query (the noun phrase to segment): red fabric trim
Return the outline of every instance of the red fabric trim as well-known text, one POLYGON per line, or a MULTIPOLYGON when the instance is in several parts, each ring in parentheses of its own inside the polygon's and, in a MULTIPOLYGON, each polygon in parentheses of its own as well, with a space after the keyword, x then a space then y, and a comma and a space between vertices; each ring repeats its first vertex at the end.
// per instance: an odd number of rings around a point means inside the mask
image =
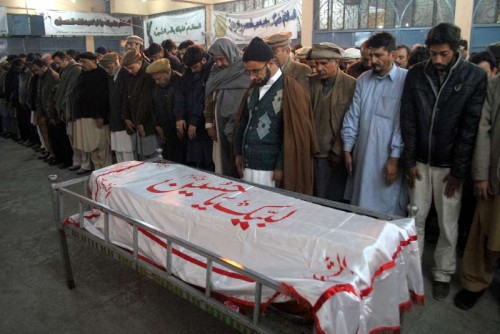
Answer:
POLYGON ((424 306, 425 304, 425 296, 423 295, 419 295, 414 292, 415 291, 410 290, 410 295, 412 302, 420 306, 424 306))
POLYGON ((370 334, 386 333, 399 334, 400 332, 400 326, 394 326, 390 327, 386 326, 388 327, 380 327, 374 328, 369 331, 370 334))
POLYGON ((409 300, 399 304, 399 311, 402 312, 406 312, 410 311, 412 307, 412 303, 411 299, 409 300))
MULTIPOLYGON (((216 274, 224 275, 228 277, 252 283, 255 281, 243 275, 216 267, 213 267, 213 272, 218 273, 216 274)), ((174 248, 172 251, 173 254, 183 259, 201 267, 205 269, 208 267, 206 263, 177 250, 174 248)), ((146 236, 152 240, 160 245, 161 247, 166 248, 167 244, 150 232, 142 228, 137 229, 146 236)))

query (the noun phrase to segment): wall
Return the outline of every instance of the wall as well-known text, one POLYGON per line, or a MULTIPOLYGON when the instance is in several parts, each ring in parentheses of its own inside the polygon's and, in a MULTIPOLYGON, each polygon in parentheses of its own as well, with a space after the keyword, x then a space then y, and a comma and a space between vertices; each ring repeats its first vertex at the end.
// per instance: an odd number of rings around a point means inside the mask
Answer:
POLYGON ((38 14, 38 9, 62 10, 86 12, 105 12, 105 5, 104 0, 76 0, 74 3, 69 0, 4 0, 0 0, 0 7, 7 7, 7 12, 10 14, 27 14, 38 14))

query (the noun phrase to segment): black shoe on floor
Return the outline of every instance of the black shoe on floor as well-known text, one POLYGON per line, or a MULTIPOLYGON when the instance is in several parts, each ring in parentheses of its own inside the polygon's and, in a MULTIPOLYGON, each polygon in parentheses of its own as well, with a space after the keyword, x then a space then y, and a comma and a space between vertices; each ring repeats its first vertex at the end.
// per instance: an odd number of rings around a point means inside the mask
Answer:
POLYGON ((444 299, 448 296, 450 288, 450 284, 451 283, 447 282, 434 281, 433 284, 433 298, 439 301, 445 300, 444 299))
POLYGON ((69 163, 62 163, 58 165, 58 168, 61 169, 65 169, 72 166, 72 164, 71 163, 67 164, 69 163))
POLYGON ((78 175, 83 175, 88 174, 92 172, 92 170, 89 170, 81 168, 75 173, 78 175))
POLYGON ((466 289, 462 289, 455 295, 454 302, 455 306, 459 308, 464 310, 468 310, 472 308, 483 294, 485 290, 483 290, 478 292, 474 292, 466 289))
POLYGON ((34 145, 34 143, 28 140, 24 142, 23 141, 23 145, 26 147, 32 147, 30 146, 34 145))
POLYGON ((50 154, 47 152, 43 154, 38 157, 38 159, 43 160, 44 160, 50 157, 50 154))
POLYGON ((49 166, 55 166, 59 164, 59 162, 57 162, 54 158, 50 158, 52 159, 49 159, 47 163, 48 163, 49 166))
POLYGON ((70 171, 76 171, 80 169, 80 165, 74 165, 70 167, 67 169, 70 171))

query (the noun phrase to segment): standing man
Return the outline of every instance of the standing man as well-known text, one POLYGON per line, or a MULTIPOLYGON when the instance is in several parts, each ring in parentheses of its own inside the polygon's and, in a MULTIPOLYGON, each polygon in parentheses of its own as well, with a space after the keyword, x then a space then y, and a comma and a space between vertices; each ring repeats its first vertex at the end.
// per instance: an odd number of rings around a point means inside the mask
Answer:
POLYGON ((243 56, 245 70, 249 73, 252 84, 243 98, 241 106, 238 112, 237 124, 234 136, 234 150, 237 170, 241 178, 247 181, 273 187, 281 185, 284 189, 306 194, 312 194, 313 186, 313 157, 318 151, 309 98, 301 86, 295 79, 283 74, 272 50, 262 39, 255 37, 247 47, 243 56))
POLYGON ((343 72, 347 73, 347 72, 351 66, 352 66, 360 61, 361 55, 360 50, 355 48, 351 48, 344 50, 341 60, 340 64, 340 68, 343 72))
POLYGON ((212 141, 205 128, 204 112, 205 104, 205 89, 209 74, 214 64, 214 60, 201 45, 193 45, 188 48, 184 57, 184 63, 188 69, 182 79, 181 87, 176 94, 175 101, 176 126, 178 135, 181 140, 187 140, 187 152, 186 163, 195 167, 210 171, 214 171, 214 166, 212 158, 212 141))
POLYGON ((361 44, 361 48, 360 50, 361 56, 360 61, 350 66, 346 73, 356 79, 363 73, 371 69, 371 60, 370 51, 367 44, 367 40, 361 44))
POLYGON ((398 45, 396 49, 396 53, 397 53, 396 57, 395 62, 399 67, 406 69, 408 68, 408 62, 410 54, 410 50, 408 46, 404 45, 398 45))
POLYGON ((264 40, 272 49, 279 66, 284 74, 291 77, 301 84, 307 94, 309 92, 309 78, 311 75, 311 69, 306 65, 296 62, 292 59, 290 54, 291 52, 290 46, 292 33, 288 31, 271 35, 264 38, 264 40))
MULTIPOLYGON (((73 96, 74 124, 74 146, 85 153, 89 154, 95 169, 99 169, 111 165, 111 156, 109 138, 109 107, 107 79, 107 74, 103 68, 97 65, 97 58, 93 53, 89 52, 80 53, 80 59, 79 61, 82 66, 82 72, 78 77, 73 96)), ((84 174, 91 171, 81 167, 76 174, 84 174)))
POLYGON ((233 177, 237 177, 232 149, 234 126, 238 109, 243 96, 250 84, 250 79, 248 75, 244 70, 242 58, 238 47, 233 41, 227 38, 217 38, 208 51, 214 56, 215 64, 208 79, 205 94, 205 127, 209 135, 213 141, 213 158, 216 173, 233 177))
POLYGON ((405 148, 403 158, 403 164, 406 169, 412 203, 418 206, 416 222, 420 252, 424 251, 425 223, 433 198, 436 208, 440 233, 434 255, 435 261, 433 291, 433 297, 438 300, 444 300, 448 294, 451 275, 455 272, 456 262, 455 248, 457 241, 458 221, 461 205, 462 181, 469 170, 483 102, 485 97, 487 80, 485 72, 480 68, 464 60, 459 52, 460 28, 450 23, 441 23, 430 30, 425 42, 430 52, 430 60, 415 65, 411 69, 406 80, 401 109, 401 125, 405 148))
POLYGON ((403 174, 398 167, 399 160, 403 145, 400 131, 399 112, 401 96, 407 71, 398 67, 394 64, 396 46, 394 36, 386 32, 382 32, 371 36, 367 43, 371 58, 372 70, 361 75, 358 79, 352 104, 345 116, 341 133, 344 144, 344 151, 346 167, 350 175, 346 188, 345 199, 350 200, 351 204, 380 212, 399 215, 404 215, 406 210, 407 198, 403 184, 403 174))
POLYGON ((325 42, 313 45, 310 57, 315 61, 318 75, 310 79, 311 89, 310 94, 319 149, 319 153, 314 156, 314 188, 315 196, 335 201, 342 201, 348 174, 345 167, 343 156, 343 145, 340 132, 345 114, 351 104, 356 84, 356 80, 338 69, 343 52, 341 48, 332 43, 325 42))
POLYGON ((61 69, 60 79, 55 96, 55 107, 62 126, 64 125, 64 131, 65 135, 61 134, 62 139, 65 143, 63 150, 65 157, 65 161, 72 161, 72 166, 68 169, 71 171, 76 171, 83 165, 85 169, 91 170, 90 161, 87 156, 83 156, 81 151, 73 147, 73 113, 71 101, 71 97, 81 71, 80 66, 63 52, 61 51, 56 51, 52 56, 54 63, 61 69), (71 159, 66 158, 71 154, 71 159), (67 145, 68 141, 70 145, 67 145))
POLYGON ((472 308, 492 282, 495 262, 500 258, 500 181, 499 177, 500 163, 500 112, 500 77, 496 76, 489 81, 487 96, 482 111, 472 164, 472 176, 475 183, 474 188, 478 201, 474 218, 462 262, 461 278, 462 288, 455 297, 455 306, 465 310, 472 308))
POLYGON ((123 105, 122 103, 123 112, 122 116, 125 122, 126 128, 129 134, 136 134, 135 139, 135 148, 140 160, 146 160, 152 158, 158 145, 154 128, 151 116, 151 109, 152 93, 154 86, 154 80, 145 72, 148 64, 137 50, 129 50, 124 56, 122 60, 122 66, 125 68, 129 75, 127 79, 125 91, 123 95, 123 105))
POLYGON ((109 119, 111 150, 115 152, 117 162, 131 161, 135 160, 135 150, 134 146, 135 138, 134 134, 129 134, 126 130, 125 122, 123 118, 123 102, 127 87, 127 80, 129 76, 126 69, 121 66, 118 54, 114 52, 109 52, 100 61, 101 65, 109 75, 108 79, 109 105, 110 110, 109 119))
POLYGON ((140 54, 144 61, 148 62, 149 64, 149 59, 144 53, 144 40, 140 37, 136 35, 131 35, 126 37, 126 47, 125 47, 127 51, 133 50, 137 50, 140 54))
POLYGON ((54 99, 54 95, 55 87, 59 79, 59 75, 51 69, 45 61, 41 59, 35 59, 33 62, 32 69, 33 73, 39 77, 37 90, 36 107, 38 120, 38 124, 43 128, 42 133, 45 144, 51 157, 47 162, 51 165, 56 165, 63 162, 60 155, 58 152, 58 143, 54 143, 53 133, 50 128, 56 125, 54 99))
POLYGON ((184 144, 177 135, 176 126, 176 120, 174 111, 175 95, 181 84, 181 77, 179 73, 172 70, 168 59, 164 58, 151 63, 145 71, 150 75, 156 84, 152 92, 151 115, 153 124, 157 134, 161 141, 163 152, 163 157, 167 160, 180 163, 184 163, 185 159, 185 153, 184 144))

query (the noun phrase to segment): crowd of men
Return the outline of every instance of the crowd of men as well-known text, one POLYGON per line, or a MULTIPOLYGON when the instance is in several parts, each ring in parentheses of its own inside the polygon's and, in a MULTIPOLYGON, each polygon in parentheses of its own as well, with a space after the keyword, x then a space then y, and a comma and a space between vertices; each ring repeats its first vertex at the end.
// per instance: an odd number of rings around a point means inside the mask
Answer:
POLYGON ((460 29, 452 24, 442 23, 430 29, 424 46, 397 45, 394 36, 386 32, 375 33, 358 48, 344 49, 328 41, 311 47, 291 46, 291 33, 285 32, 253 40, 242 50, 229 38, 219 38, 207 49, 188 40, 178 46, 170 40, 144 48, 142 37, 127 36, 126 52, 122 55, 100 46, 95 53, 56 52, 51 55, 8 56, 1 60, 0 86, 2 94, 0 102, 2 135, 41 152, 40 159, 51 165, 69 169, 81 175, 117 162, 150 159, 160 146, 165 159, 232 177, 240 177, 246 181, 348 203, 370 210, 404 216, 409 203, 417 205, 416 228, 421 253, 424 248, 426 218, 434 202, 440 232, 435 251, 433 297, 442 301, 448 294, 451 275, 455 272, 459 217, 465 180, 472 178, 478 202, 463 259, 461 276, 463 288, 455 297, 455 304, 465 310, 472 307, 492 281, 494 263, 500 256, 500 87, 499 78, 500 44, 493 44, 484 51, 468 56, 467 43, 460 37, 460 29))

